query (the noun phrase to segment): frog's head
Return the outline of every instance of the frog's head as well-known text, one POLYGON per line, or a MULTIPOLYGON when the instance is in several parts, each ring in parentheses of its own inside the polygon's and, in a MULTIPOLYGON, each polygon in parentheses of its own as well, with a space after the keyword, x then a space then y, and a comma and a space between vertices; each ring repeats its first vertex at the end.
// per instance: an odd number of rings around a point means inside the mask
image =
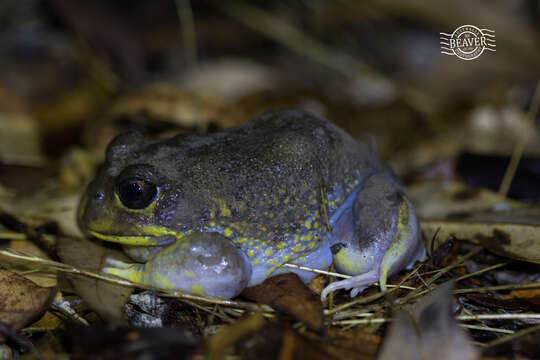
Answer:
POLYGON ((89 185, 81 200, 78 212, 79 225, 84 232, 104 240, 130 245, 149 246, 166 244, 183 235, 180 229, 184 228, 177 216, 181 212, 178 205, 182 192, 182 186, 174 182, 181 179, 176 171, 180 165, 171 159, 171 148, 145 139, 140 133, 132 132, 118 136, 108 147, 104 166, 89 185))

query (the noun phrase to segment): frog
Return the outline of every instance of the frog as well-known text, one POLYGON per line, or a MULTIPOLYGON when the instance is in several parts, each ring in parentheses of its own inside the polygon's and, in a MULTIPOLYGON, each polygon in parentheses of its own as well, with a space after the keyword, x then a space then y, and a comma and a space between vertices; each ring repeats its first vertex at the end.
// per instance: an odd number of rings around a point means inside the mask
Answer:
POLYGON ((409 268, 425 257, 425 248, 420 236, 417 217, 404 185, 387 164, 380 160, 372 145, 356 140, 344 130, 327 120, 304 110, 272 110, 245 124, 209 133, 185 133, 166 139, 150 139, 137 132, 127 132, 116 137, 107 147, 104 164, 81 198, 78 213, 78 224, 85 234, 109 242, 118 243, 130 260, 107 259, 102 271, 141 285, 168 291, 181 291, 195 295, 231 298, 239 295, 246 288, 261 284, 266 278, 285 273, 295 273, 306 283, 333 264, 336 271, 350 277, 329 284, 321 293, 321 300, 338 289, 351 290, 351 297, 378 281, 381 291, 387 290, 387 277, 409 268))

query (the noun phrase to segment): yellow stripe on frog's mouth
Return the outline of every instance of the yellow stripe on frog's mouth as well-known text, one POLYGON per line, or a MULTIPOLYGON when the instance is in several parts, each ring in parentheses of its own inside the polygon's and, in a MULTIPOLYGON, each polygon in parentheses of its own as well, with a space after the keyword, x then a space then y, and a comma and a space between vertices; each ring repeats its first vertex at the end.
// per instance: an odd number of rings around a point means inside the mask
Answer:
POLYGON ((144 234, 138 235, 122 235, 106 234, 88 229, 89 233, 98 238, 103 240, 127 245, 140 246, 152 246, 161 245, 159 241, 162 238, 166 236, 171 236, 177 239, 183 238, 184 234, 163 227, 147 226, 143 226, 141 229, 144 234))
POLYGON ((158 241, 157 237, 153 236, 129 236, 111 235, 103 234, 93 231, 89 230, 89 233, 95 237, 106 241, 118 243, 127 245, 142 246, 153 246, 158 245, 158 241))

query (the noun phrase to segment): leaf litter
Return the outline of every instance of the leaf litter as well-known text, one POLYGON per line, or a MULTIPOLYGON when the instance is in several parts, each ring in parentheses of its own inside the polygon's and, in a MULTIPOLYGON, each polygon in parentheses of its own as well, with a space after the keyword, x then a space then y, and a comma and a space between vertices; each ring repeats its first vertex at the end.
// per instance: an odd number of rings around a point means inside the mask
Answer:
MULTIPOLYGON (((80 322, 82 327, 58 336, 72 353, 84 358, 103 344, 112 355, 133 356, 131 345, 156 353, 169 346, 190 356, 265 358, 380 359, 410 356, 478 358, 480 352, 485 356, 511 353, 508 347, 522 348, 529 356, 539 330, 538 235, 538 208, 506 199, 504 190, 498 194, 456 182, 440 181, 411 187, 410 192, 422 221, 422 231, 430 252, 430 259, 390 279, 392 287, 384 294, 374 285, 352 300, 342 291, 332 295, 327 303, 320 304, 304 285, 288 278, 281 289, 280 279, 272 278, 247 299, 224 300, 147 288, 99 273, 101 262, 107 256, 123 257, 120 252, 80 238, 73 218, 66 220, 66 213, 74 214, 75 198, 49 205, 49 209, 62 208, 58 217, 63 234, 47 233, 37 236, 27 230, 0 226, 0 241, 10 244, 0 251, 2 265, 8 265, 6 284, 25 288, 25 295, 37 295, 42 301, 51 289, 30 283, 23 276, 43 275, 58 281, 62 297, 49 306, 50 299, 37 303, 19 319, 15 317, 10 324, 17 329, 23 326, 29 334, 43 332, 37 323, 27 324, 28 319, 38 316, 48 308, 63 320, 47 330, 57 330, 70 321, 80 322), (155 332, 133 329, 114 331, 97 327, 102 321, 143 326, 167 326, 190 329, 195 338, 184 337, 182 330, 155 332), (59 249, 61 262, 20 244, 27 240, 38 247, 59 249), (460 353, 448 348, 449 343, 459 348, 460 353), (177 336, 178 342, 171 341, 167 336, 177 336), (449 283, 455 283, 451 298, 449 283)), ((343 76, 357 79, 356 90, 370 81, 385 89, 379 101, 390 102, 397 96, 418 116, 433 120, 438 116, 436 103, 431 98, 409 86, 404 86, 367 64, 312 38, 301 30, 246 3, 236 2, 230 6, 214 5, 222 12, 296 53, 343 76)), ((231 108, 224 99, 208 97, 165 86, 145 98, 146 87, 130 98, 121 99, 105 119, 128 117, 133 119, 147 112, 165 122, 172 118, 179 125, 208 130, 214 122, 235 123, 244 116, 234 112, 222 117, 222 109, 231 108), (192 103, 193 99, 203 99, 204 109, 192 103), (179 114, 178 119, 171 116, 170 109, 179 114), (181 98, 181 102, 169 102, 170 98, 181 98)), ((72 96, 59 96, 47 106, 33 107, 32 114, 41 119, 48 136, 61 128, 61 121, 79 122, 92 103, 103 104, 103 92, 116 95, 119 80, 99 58, 88 52, 92 67, 85 69, 98 81, 78 87, 72 96)), ((74 152, 75 156, 89 162, 81 168, 68 156, 63 166, 67 168, 60 178, 66 188, 75 188, 86 180, 99 161, 74 152)), ((0 187, 1 207, 7 206, 15 219, 30 211, 11 204, 19 201, 0 187)), ((29 157, 23 150, 13 146, 14 159, 31 158, 30 164, 43 166, 41 153, 33 143, 29 157)), ((317 277, 311 288, 320 290, 328 280, 343 275, 326 272, 317 277)), ((332 110, 314 97, 302 103, 324 114, 332 110)), ((118 129, 86 132, 97 141, 110 138, 118 129)), ((43 201, 33 199, 33 205, 44 218, 53 218, 43 201)), ((376 6, 375 12, 401 10, 390 3, 376 6)), ((531 39, 529 29, 520 26, 524 45, 531 39)), ((439 150, 449 157, 455 156, 456 145, 439 150)), ((36 129, 23 129, 25 138, 35 138, 36 129)), ((236 104, 242 104, 241 95, 234 95, 236 104)), ((60 191, 54 189, 54 198, 58 200, 60 191)), ((268 105, 268 99, 263 96, 261 102, 268 105)))

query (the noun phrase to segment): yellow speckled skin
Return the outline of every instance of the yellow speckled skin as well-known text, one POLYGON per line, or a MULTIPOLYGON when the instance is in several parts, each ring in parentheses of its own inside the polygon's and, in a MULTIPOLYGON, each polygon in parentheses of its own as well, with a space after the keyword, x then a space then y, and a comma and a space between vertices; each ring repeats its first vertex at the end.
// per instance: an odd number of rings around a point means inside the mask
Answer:
MULTIPOLYGON (((162 274, 183 274, 181 281, 202 276, 197 266, 184 269, 185 263, 171 264, 160 260, 167 248, 183 241, 189 242, 196 233, 215 233, 220 235, 209 240, 214 244, 227 240, 234 246, 225 254, 215 254, 227 258, 237 250, 240 264, 246 258, 244 275, 249 274, 248 285, 256 285, 269 276, 289 270, 280 266, 286 262, 319 268, 328 267, 334 258, 337 268, 346 273, 361 276, 366 273, 377 275, 335 284, 331 289, 352 288, 359 289, 377 280, 384 284, 388 275, 405 267, 423 255, 423 246, 419 240, 415 215, 402 186, 386 165, 379 160, 365 144, 356 141, 337 126, 303 111, 291 110, 271 112, 263 115, 248 124, 211 134, 184 134, 167 140, 151 141, 134 132, 118 137, 108 147, 105 166, 89 186, 79 211, 79 222, 82 229, 98 238, 123 244, 127 254, 142 266, 114 263, 105 271, 127 278, 164 288, 178 288, 195 293, 225 296, 203 287, 202 282, 185 285, 162 274), (156 185, 158 190, 155 199, 143 209, 129 209, 119 199, 116 190, 119 183, 131 178, 140 179, 156 185)), ((306 282, 313 276, 307 272, 296 271, 306 282)))

